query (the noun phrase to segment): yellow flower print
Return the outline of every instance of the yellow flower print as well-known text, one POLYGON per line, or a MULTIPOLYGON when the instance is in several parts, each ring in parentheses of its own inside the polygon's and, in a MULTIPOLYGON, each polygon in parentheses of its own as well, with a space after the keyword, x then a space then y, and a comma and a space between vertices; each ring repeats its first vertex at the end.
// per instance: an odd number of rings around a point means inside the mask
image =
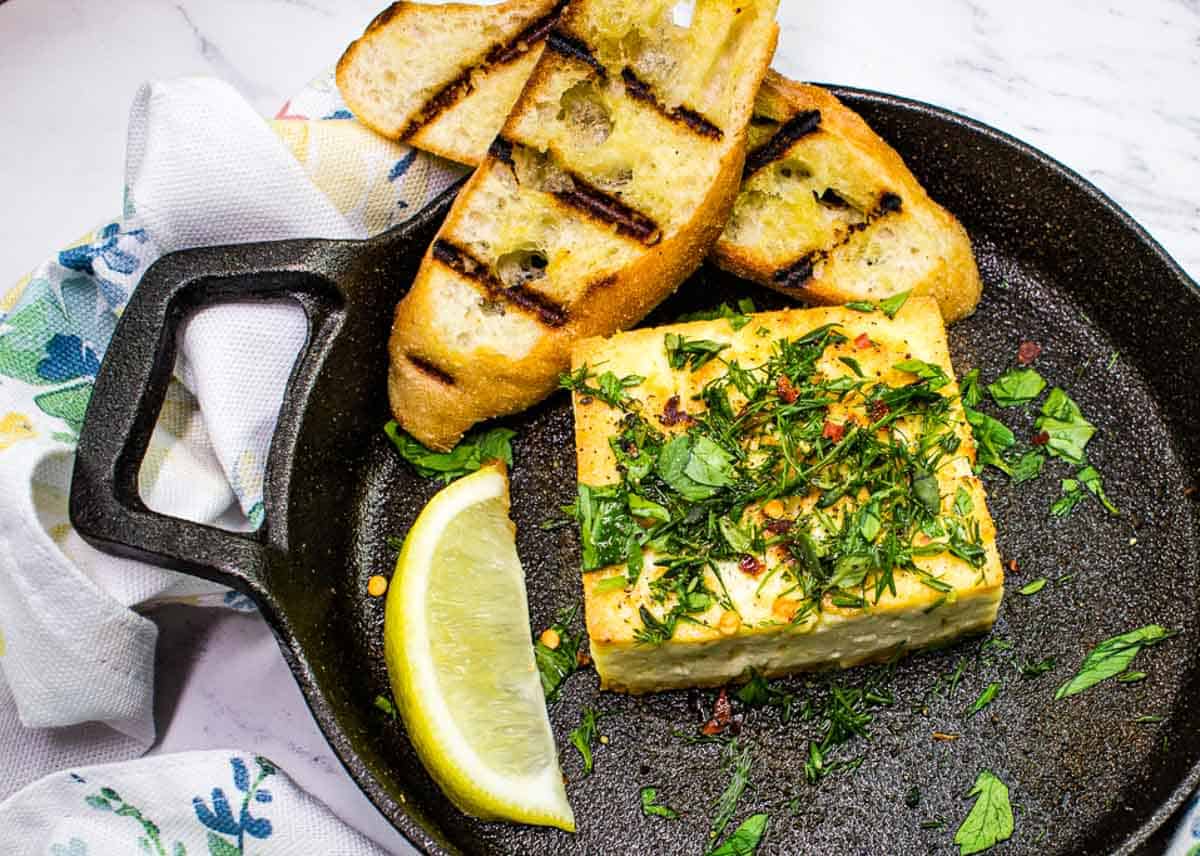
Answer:
POLYGON ((28 417, 21 413, 15 412, 10 412, 0 419, 0 451, 4 450, 18 442, 36 436, 32 423, 28 417))

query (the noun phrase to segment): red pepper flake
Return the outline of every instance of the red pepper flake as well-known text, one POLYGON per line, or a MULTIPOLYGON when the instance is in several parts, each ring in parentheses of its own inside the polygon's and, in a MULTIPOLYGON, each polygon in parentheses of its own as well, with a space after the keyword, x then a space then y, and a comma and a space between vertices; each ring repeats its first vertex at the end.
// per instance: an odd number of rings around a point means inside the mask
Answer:
POLYGON ((1195 486, 1189 486, 1184 489, 1183 493, 1184 497, 1190 498, 1197 495, 1199 489, 1195 486))
POLYGON ((591 665, 592 661, 589 653, 581 648, 577 651, 576 658, 577 666, 582 668, 591 665))
POLYGON ((723 733, 732 721, 732 705, 728 698, 726 690, 722 687, 714 704, 712 716, 701 729, 701 733, 707 736, 713 736, 723 733))
POLYGON ((744 554, 739 561, 738 566, 741 571, 751 576, 756 576, 762 572, 765 567, 762 561, 750 554, 744 554))
POLYGON ((1011 559, 1008 563, 1008 568, 1009 572, 1014 574, 1018 573, 1019 569, 1018 563, 1016 559, 1011 559))
POLYGON ((873 421, 878 421, 885 417, 890 411, 889 405, 881 399, 874 399, 869 404, 867 409, 869 417, 873 421))
POLYGON ((665 426, 673 426, 679 424, 690 424, 695 421, 693 417, 685 411, 679 408, 680 398, 677 394, 669 398, 666 403, 662 415, 659 416, 659 421, 665 426))
POLYGON ((764 528, 771 534, 779 535, 788 532, 794 524, 794 521, 784 518, 768 518, 764 528))
POLYGON ((1047 431, 1042 431, 1031 437, 1031 443, 1035 446, 1044 446, 1048 444, 1050 437, 1047 431))
POLYGON ((793 403, 797 400, 799 393, 794 387, 787 376, 782 374, 777 378, 776 389, 776 393, 779 398, 787 404, 793 403))
POLYGON ((1027 340, 1020 343, 1017 354, 1017 361, 1022 365, 1028 365, 1034 362, 1038 357, 1043 349, 1038 343, 1027 340))
POLYGON ((861 350, 870 347, 873 343, 866 333, 862 333, 854 339, 854 344, 857 349, 861 350))
POLYGON ((841 441, 845 434, 845 425, 826 420, 823 426, 822 437, 837 443, 841 441))

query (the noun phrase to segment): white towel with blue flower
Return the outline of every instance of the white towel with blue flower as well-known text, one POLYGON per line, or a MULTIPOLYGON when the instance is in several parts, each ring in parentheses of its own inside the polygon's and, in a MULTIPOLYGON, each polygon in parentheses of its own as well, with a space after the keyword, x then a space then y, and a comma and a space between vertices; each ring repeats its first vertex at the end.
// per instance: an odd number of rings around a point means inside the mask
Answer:
MULTIPOLYGON (((369 852, 348 829, 312 809, 293 786, 247 792, 248 759, 196 757, 152 759, 113 769, 83 770, 85 765, 138 757, 154 742, 153 699, 156 626, 142 613, 166 601, 253 609, 246 599, 211 583, 96 552, 79 538, 66 517, 72 456, 97 371, 122 309, 147 266, 163 253, 188 247, 303 237, 364 238, 408 218, 461 173, 373 135, 348 118, 327 75, 267 123, 225 84, 203 78, 148 84, 138 93, 130 118, 124 212, 0 294, 0 746, 0 800, 47 773, 62 771, 0 804, 2 839, 23 853, 208 852, 369 852), (297 832, 296 847, 263 848, 272 826, 268 812, 313 818, 296 828, 330 836, 313 839, 297 832), (235 791, 243 792, 241 814, 228 816, 235 791), (247 814, 252 798, 264 816, 247 814), (166 797, 178 787, 178 807, 166 797)), ((234 303, 201 310, 181 330, 177 369, 139 478, 141 495, 149 507, 174 516, 237 528, 253 528, 261 520, 263 469, 287 377, 305 334, 304 316, 296 306, 234 303)), ((256 776, 278 775, 269 761, 255 761, 256 776)))

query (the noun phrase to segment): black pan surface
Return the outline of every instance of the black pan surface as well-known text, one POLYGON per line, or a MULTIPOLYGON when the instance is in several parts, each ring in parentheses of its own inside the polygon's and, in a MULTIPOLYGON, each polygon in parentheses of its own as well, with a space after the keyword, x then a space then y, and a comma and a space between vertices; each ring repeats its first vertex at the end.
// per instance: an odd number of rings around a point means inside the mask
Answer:
MULTIPOLYGON (((800 701, 819 698, 831 682, 883 681, 896 701, 876 711, 870 737, 847 744, 841 758, 862 758, 859 770, 809 786, 803 772, 807 744, 819 722, 781 719, 775 709, 746 710, 740 739, 754 753, 750 784, 733 822, 765 810, 772 820, 760 853, 914 854, 957 852, 952 835, 972 804, 964 797, 982 768, 1008 783, 1017 818, 1013 840, 995 852, 1061 854, 1159 852, 1162 826, 1200 778, 1197 580, 1200 575, 1200 513, 1188 492, 1200 464, 1200 301, 1196 286, 1137 225, 1082 179, 1021 143, 952 113, 890 96, 834 89, 899 151, 932 194, 963 221, 973 239, 986 288, 978 312, 949 331, 958 375, 978 365, 989 378, 1014 364, 1018 343, 1033 339, 1044 349, 1036 367, 1053 383, 1063 384, 1101 431, 1088 449, 1121 516, 1088 503, 1062 521, 1047 510, 1060 489, 1054 476, 1021 486, 987 477, 1002 557, 1018 564, 991 636, 877 667, 785 680, 800 701), (1052 697, 1096 642, 1150 622, 1183 632, 1138 657, 1148 679, 1127 685, 1109 682, 1063 702, 1052 697), (993 680, 1003 685, 994 702, 973 719, 963 712, 993 680), (1058 664, 1042 677, 1022 679, 1016 664, 1050 657, 1058 664), (1015 589, 1040 576, 1051 581, 1038 595, 1022 598, 1015 589)), ((704 853, 714 800, 726 784, 718 745, 688 742, 713 704, 714 692, 676 692, 636 698, 601 692, 590 669, 571 678, 550 713, 579 827, 579 834, 477 821, 454 810, 425 773, 403 731, 372 704, 388 687, 382 648, 383 600, 367 597, 366 580, 395 562, 388 536, 402 536, 437 486, 414 475, 384 438, 386 339, 391 315, 449 199, 402 228, 367 243, 312 241, 191 251, 164 259, 151 270, 123 318, 99 379, 80 444, 71 513, 79 531, 99 547, 230 583, 257 598, 321 726, 357 783, 418 848, 430 853, 591 854, 704 853), (264 529, 247 538, 160 517, 136 499, 136 472, 170 371, 174 325, 195 305, 246 294, 299 299, 310 315, 310 344, 293 377, 271 455, 264 529), (586 704, 604 711, 595 772, 586 779, 568 737, 586 704), (649 784, 682 815, 676 822, 642 816, 638 789, 649 784)), ((580 599, 578 539, 573 528, 541 529, 574 496, 572 423, 568 398, 562 393, 505 423, 516 429, 512 501, 535 633, 580 599)), ((782 299, 705 266, 645 323, 666 322, 683 313, 749 295, 764 309, 782 306, 782 299)), ((1015 416, 1020 431, 1032 429, 1032 414, 1015 416)))

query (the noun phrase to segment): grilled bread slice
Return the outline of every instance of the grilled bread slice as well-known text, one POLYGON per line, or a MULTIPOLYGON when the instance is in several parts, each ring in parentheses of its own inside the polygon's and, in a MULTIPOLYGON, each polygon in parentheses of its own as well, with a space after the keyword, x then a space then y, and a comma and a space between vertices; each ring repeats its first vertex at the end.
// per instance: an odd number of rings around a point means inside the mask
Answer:
POLYGON ((545 38, 567 0, 509 0, 493 6, 396 2, 370 22, 363 36, 350 45, 337 65, 336 81, 345 102, 359 120, 387 138, 401 140, 457 162, 477 165, 521 91, 541 53, 545 38), (490 121, 475 120, 486 115, 490 121))
MULTIPOLYGON (((712 256, 719 266, 808 303, 829 304, 881 299, 907 290, 935 295, 947 322, 970 315, 980 298, 981 284, 966 232, 950 214, 931 200, 894 151, 855 114, 824 89, 791 81, 770 71, 756 99, 750 146, 754 150, 732 217, 712 256)), ((468 165, 478 165, 520 91, 519 78, 528 73, 552 8, 527 1, 474 10, 475 19, 521 34, 515 44, 528 46, 525 56, 512 62, 450 61, 456 41, 436 42, 427 38, 428 27, 415 25, 454 7, 398 5, 406 8, 383 25, 377 23, 348 51, 339 68, 338 83, 350 107, 376 130, 404 129, 408 116, 425 110, 434 116, 407 137, 413 145, 468 165), (375 102, 362 96, 377 86, 379 61, 368 57, 359 46, 366 41, 377 45, 376 52, 390 52, 391 66, 442 69, 441 87, 430 87, 432 107, 421 108, 401 90, 392 95, 404 108, 380 116, 375 102)), ((498 56, 511 56, 513 42, 496 41, 488 50, 498 56)), ((477 56, 487 53, 482 45, 472 41, 477 56)))
POLYGON ((409 293, 397 307, 390 344, 389 395, 396 420, 425 445, 444 450, 479 420, 525 409, 554 390, 576 339, 630 327, 679 285, 700 263, 724 227, 737 190, 754 97, 775 48, 777 0, 698 0, 690 27, 673 24, 670 0, 574 0, 551 32, 535 70, 491 149, 458 197, 422 263, 409 293))
POLYGON ((982 287, 968 236, 956 219, 931 199, 894 150, 869 128, 865 121, 823 88, 793 82, 771 71, 758 95, 750 135, 750 150, 734 212, 713 254, 720 267, 809 303, 826 304, 879 300, 907 290, 935 297, 947 322, 970 315, 979 301, 982 287))
POLYGON ((602 688, 637 693, 695 686, 719 686, 757 671, 767 676, 872 661, 984 631, 994 623, 1003 592, 1004 575, 981 480, 974 474, 975 442, 958 398, 942 318, 932 297, 910 297, 894 318, 835 306, 761 313, 735 331, 726 319, 676 324, 584 340, 573 349, 573 367, 638 379, 621 391, 629 399, 614 407, 582 388, 573 395, 585 571, 583 585, 587 629, 602 688), (721 347, 720 357, 699 365, 672 361, 690 341, 721 347), (714 535, 686 528, 694 510, 714 535))

